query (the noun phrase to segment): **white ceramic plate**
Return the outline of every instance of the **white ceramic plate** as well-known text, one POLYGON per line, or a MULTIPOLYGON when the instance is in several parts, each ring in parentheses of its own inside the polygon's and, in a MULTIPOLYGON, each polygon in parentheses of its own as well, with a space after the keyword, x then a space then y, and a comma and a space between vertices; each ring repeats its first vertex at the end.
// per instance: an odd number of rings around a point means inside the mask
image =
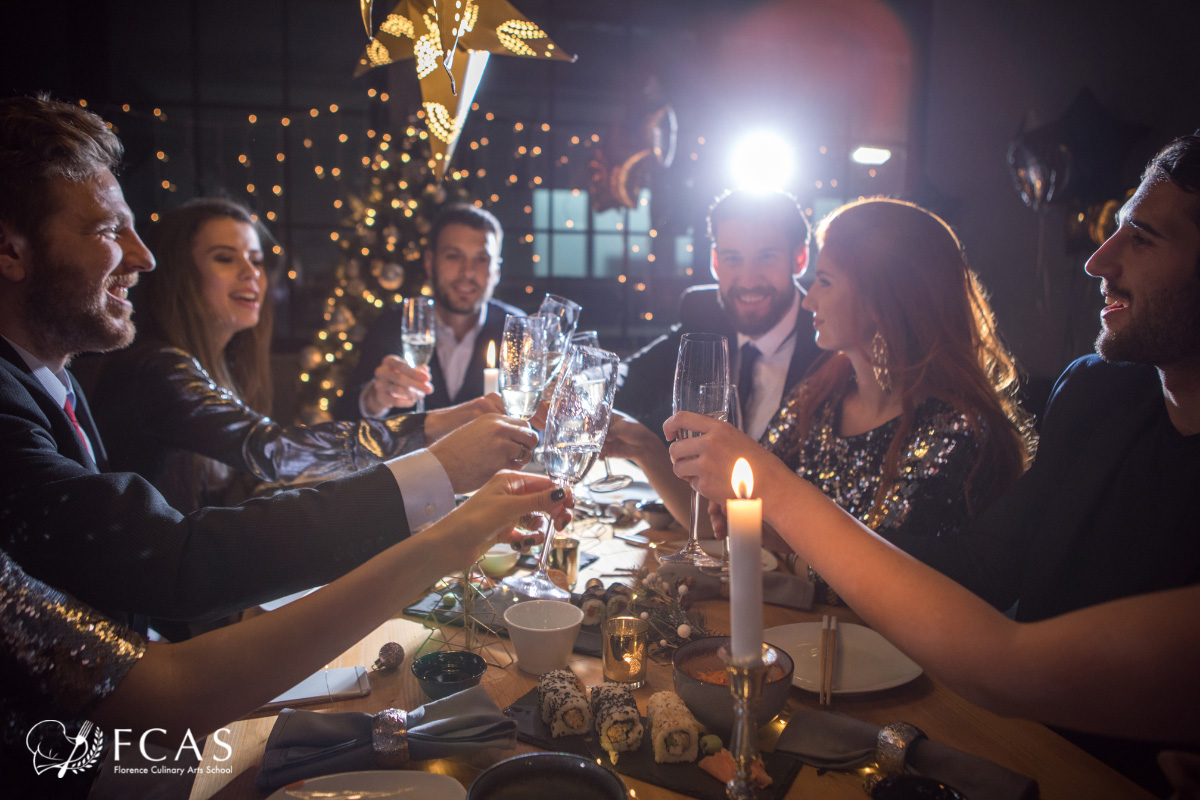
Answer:
POLYGON ((395 798, 402 800, 466 800, 466 790, 457 780, 445 775, 413 770, 380 770, 336 774, 309 779, 281 788, 269 796, 268 800, 339 800, 353 798, 388 800, 395 798))
MULTIPOLYGON (((704 539, 699 541, 699 545, 704 552, 711 556, 718 558, 722 558, 724 553, 723 544, 723 540, 704 539)), ((777 569, 779 565, 778 560, 774 554, 764 548, 761 553, 763 571, 773 571, 777 569)))
MULTIPOLYGON (((832 685, 834 694, 870 692, 892 688, 913 680, 922 673, 922 669, 878 633, 861 625, 839 622, 837 650, 832 685)), ((808 691, 819 692, 819 665, 818 658, 822 625, 819 621, 786 625, 764 630, 764 641, 780 647, 791 656, 795 664, 793 684, 808 691)))

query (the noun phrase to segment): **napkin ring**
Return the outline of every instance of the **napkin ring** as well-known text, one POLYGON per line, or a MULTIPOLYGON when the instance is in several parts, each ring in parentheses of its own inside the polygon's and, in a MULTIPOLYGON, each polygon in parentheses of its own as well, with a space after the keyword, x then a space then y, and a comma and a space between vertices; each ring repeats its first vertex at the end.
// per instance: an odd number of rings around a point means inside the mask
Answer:
POLYGON ((409 761, 409 751, 407 739, 407 713, 399 709, 386 709, 373 715, 372 720, 372 743, 375 760, 379 767, 387 769, 403 768, 409 761))
POLYGON ((905 764, 909 749, 913 743, 926 737, 925 733, 915 726, 908 723, 898 722, 889 724, 880 729, 877 737, 874 756, 879 770, 883 777, 902 774, 905 769, 905 764))

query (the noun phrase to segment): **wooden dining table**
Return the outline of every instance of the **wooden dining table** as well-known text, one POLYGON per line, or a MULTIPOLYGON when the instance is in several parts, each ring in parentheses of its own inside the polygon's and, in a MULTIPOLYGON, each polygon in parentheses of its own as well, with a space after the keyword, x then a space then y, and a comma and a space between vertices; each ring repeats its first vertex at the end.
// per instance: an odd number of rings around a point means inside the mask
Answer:
MULTIPOLYGON (((923 730, 930 739, 990 760, 1038 781, 1043 799, 1134 800, 1153 796, 1040 723, 1019 719, 1004 718, 970 703, 929 674, 923 674, 910 682, 884 691, 834 696, 833 710, 879 726, 903 720, 923 730)), ((373 713, 390 707, 411 710, 428 702, 411 671, 412 660, 419 654, 445 647, 424 620, 397 615, 326 666, 372 666, 383 643, 400 642, 407 654, 399 670, 370 672, 371 694, 360 698, 305 706, 312 710, 327 712, 357 711, 373 713)), ((209 740, 190 800, 257 800, 268 796, 253 785, 276 714, 264 711, 230 724, 220 740, 232 747, 232 756, 209 740)), ((581 552, 599 556, 596 562, 580 571, 578 587, 595 575, 609 585, 623 568, 656 567, 656 548, 633 545, 612 536, 612 526, 577 524, 581 552)), ((861 800, 866 796, 857 774, 802 768, 785 797, 861 800)), ((410 768, 453 776, 467 788, 482 771, 500 760, 537 749, 519 742, 511 749, 492 748, 464 756, 411 763, 410 768)), ((515 664, 488 667, 481 684, 500 708, 508 706, 535 686, 537 679, 515 664)), ((815 606, 810 612, 770 605, 764 607, 765 627, 820 620, 825 613, 836 614, 841 622, 862 622, 846 607, 815 606)), ((769 750, 782 727, 781 720, 796 709, 818 709, 817 695, 793 686, 781 719, 763 729, 762 746, 769 750)), ((646 701, 656 691, 672 689, 672 667, 669 662, 650 664, 645 686, 633 692, 644 714, 646 701)), ((729 631, 729 601, 717 598, 696 602, 708 629, 729 631)), ((573 653, 569 666, 588 687, 603 681, 600 659, 573 653)), ((667 788, 624 777, 633 795, 642 800, 664 800, 686 797, 667 788)), ((502 665, 512 652, 511 642, 502 638, 490 638, 489 660, 502 665)), ((657 543, 681 539, 682 530, 645 530, 657 543)))

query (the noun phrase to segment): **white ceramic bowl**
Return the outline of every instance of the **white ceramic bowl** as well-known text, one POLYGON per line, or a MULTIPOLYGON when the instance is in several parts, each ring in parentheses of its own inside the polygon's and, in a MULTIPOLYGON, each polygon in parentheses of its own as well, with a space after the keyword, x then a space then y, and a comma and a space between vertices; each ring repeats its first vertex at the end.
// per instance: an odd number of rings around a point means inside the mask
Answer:
POLYGON ((516 602, 504 612, 504 620, 516 652, 518 668, 533 675, 540 675, 552 670, 566 668, 583 619, 583 613, 581 609, 567 602, 542 600, 530 600, 516 602))
POLYGON ((517 564, 520 554, 506 544, 501 544, 493 547, 484 553, 480 560, 480 566, 486 575, 495 578, 504 576, 517 564))

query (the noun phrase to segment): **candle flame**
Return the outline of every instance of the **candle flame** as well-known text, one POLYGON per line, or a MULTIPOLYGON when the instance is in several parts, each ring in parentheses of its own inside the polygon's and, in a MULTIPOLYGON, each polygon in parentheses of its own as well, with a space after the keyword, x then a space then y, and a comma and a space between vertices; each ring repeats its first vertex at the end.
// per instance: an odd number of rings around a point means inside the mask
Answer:
POLYGON ((739 458, 735 464, 732 474, 732 478, 731 482, 735 495, 741 499, 748 499, 752 496, 754 480, 752 470, 745 458, 739 458))
POLYGON ((489 342, 486 358, 488 368, 496 368, 495 340, 489 342))

